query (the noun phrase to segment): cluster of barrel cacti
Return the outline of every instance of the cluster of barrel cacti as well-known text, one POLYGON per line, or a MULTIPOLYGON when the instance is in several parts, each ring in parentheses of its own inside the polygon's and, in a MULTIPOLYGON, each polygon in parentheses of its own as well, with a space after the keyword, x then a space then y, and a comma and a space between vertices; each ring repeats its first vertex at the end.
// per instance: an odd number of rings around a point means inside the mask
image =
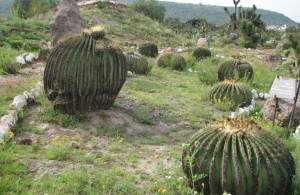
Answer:
POLYGON ((126 55, 127 59, 128 70, 137 74, 146 74, 151 71, 152 66, 150 64, 145 57, 138 55, 134 53, 129 53, 126 55))
POLYGON ((234 80, 225 80, 225 81, 218 83, 214 85, 210 92, 209 97, 210 101, 214 103, 217 102, 221 100, 228 99, 228 101, 232 101, 235 105, 237 107, 250 105, 252 100, 252 93, 251 91, 245 84, 237 82, 234 80))
POLYGON ((157 59, 157 65, 160 67, 169 67, 173 70, 176 70, 181 71, 186 69, 186 61, 184 57, 179 54, 175 53, 162 53, 157 59))
POLYGON ((194 190, 208 194, 222 194, 226 192, 234 195, 275 194, 279 195, 284 194, 290 194, 293 174, 295 174, 295 167, 293 157, 285 145, 271 133, 263 129, 254 122, 247 120, 232 120, 228 119, 224 121, 216 122, 201 130, 193 136, 183 151, 182 158, 183 169, 189 181, 190 185, 194 190))
POLYGON ((242 60, 228 60, 221 64, 218 71, 218 78, 221 82, 222 81, 226 79, 240 79, 245 77, 249 80, 253 78, 253 76, 254 72, 252 66, 249 62, 242 60))
POLYGON ((152 43, 144 43, 140 45, 139 48, 139 53, 147 57, 151 57, 153 58, 157 56, 158 54, 158 48, 156 44, 152 43))
POLYGON ((198 60, 206 58, 210 58, 211 56, 211 52, 208 48, 198 47, 195 49, 194 50, 192 55, 198 60))
POLYGON ((87 111, 99 109, 107 109, 112 106, 120 90, 126 79, 126 58, 116 43, 106 38, 105 33, 101 27, 96 27, 90 30, 86 30, 80 35, 76 35, 69 38, 56 47, 51 53, 47 61, 44 74, 44 86, 45 92, 49 100, 53 103, 55 108, 67 113, 85 112, 87 111))

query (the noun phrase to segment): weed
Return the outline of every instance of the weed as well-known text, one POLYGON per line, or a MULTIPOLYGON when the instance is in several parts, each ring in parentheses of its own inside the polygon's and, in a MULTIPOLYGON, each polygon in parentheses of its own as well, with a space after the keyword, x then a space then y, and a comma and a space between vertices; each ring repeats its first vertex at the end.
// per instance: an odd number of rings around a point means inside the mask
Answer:
POLYGON ((118 137, 122 136, 122 137, 126 134, 127 128, 127 124, 125 121, 122 125, 112 126, 109 124, 103 124, 100 126, 96 128, 96 136, 103 136, 114 137, 118 137))
POLYGON ((147 108, 143 107, 135 107, 133 110, 134 119, 135 117, 140 123, 149 125, 153 125, 154 123, 153 119, 151 115, 151 114, 147 108))

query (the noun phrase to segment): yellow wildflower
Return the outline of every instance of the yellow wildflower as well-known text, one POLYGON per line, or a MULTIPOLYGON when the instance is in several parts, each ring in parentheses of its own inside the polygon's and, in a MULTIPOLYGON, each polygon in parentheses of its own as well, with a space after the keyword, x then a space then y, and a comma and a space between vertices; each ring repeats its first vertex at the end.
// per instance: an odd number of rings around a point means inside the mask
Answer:
POLYGON ((50 143, 50 145, 57 145, 57 142, 54 140, 53 139, 50 143))
POLYGON ((155 159, 159 158, 159 155, 155 155, 154 157, 155 159))
POLYGON ((58 135, 54 138, 57 140, 59 140, 61 136, 59 135, 58 135))
POLYGON ((124 140, 124 138, 121 138, 118 142, 118 144, 121 144, 124 140))
POLYGON ((63 137, 63 139, 68 141, 69 139, 70 141, 70 136, 66 135, 63 137))
POLYGON ((14 134, 11 130, 9 133, 10 138, 11 138, 15 135, 14 134))
POLYGON ((167 193, 167 189, 165 188, 163 188, 161 192, 163 194, 167 193))
POLYGON ((83 138, 79 137, 78 140, 81 144, 83 142, 83 138))

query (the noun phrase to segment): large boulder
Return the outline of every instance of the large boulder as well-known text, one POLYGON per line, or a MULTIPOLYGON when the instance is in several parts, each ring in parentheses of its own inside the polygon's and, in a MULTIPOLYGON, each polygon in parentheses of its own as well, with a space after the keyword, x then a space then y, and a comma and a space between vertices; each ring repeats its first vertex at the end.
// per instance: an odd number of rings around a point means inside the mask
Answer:
POLYGON ((76 0, 61 0, 61 1, 58 7, 58 10, 53 19, 51 20, 50 25, 50 30, 52 38, 52 45, 54 48, 57 44, 58 46, 59 40, 60 40, 72 34, 75 34, 80 33, 85 26, 83 18, 80 13, 79 7, 78 6, 76 0))
MULTIPOLYGON (((275 118, 279 121, 286 122, 288 122, 290 118, 292 111, 294 103, 294 100, 282 99, 278 99, 278 106, 275 118)), ((273 119, 275 106, 275 98, 271 97, 269 97, 264 106, 263 109, 264 118, 267 119, 273 119)), ((299 121, 300 119, 300 104, 298 103, 295 110, 294 119, 295 121, 299 121)))
POLYGON ((199 38, 197 42, 197 46, 200 47, 209 47, 209 42, 208 38, 199 38))
POLYGON ((274 54, 266 55, 264 58, 264 62, 267 64, 268 68, 272 69, 276 68, 277 69, 279 65, 281 65, 283 61, 283 59, 280 53, 278 53, 274 54))

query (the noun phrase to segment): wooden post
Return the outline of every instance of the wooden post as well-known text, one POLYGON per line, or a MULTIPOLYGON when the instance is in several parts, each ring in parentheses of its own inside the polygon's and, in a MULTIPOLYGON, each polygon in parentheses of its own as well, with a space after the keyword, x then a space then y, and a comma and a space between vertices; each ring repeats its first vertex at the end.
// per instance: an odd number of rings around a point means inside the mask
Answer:
POLYGON ((278 98, 275 96, 277 95, 274 96, 275 100, 275 106, 274 111, 273 118, 272 122, 274 127, 275 122, 276 114, 278 106, 278 98))
POLYGON ((299 89, 300 85, 299 86, 299 81, 296 81, 296 91, 295 95, 296 94, 294 98, 294 103, 292 111, 290 118, 288 127, 288 131, 291 133, 294 133, 293 130, 289 130, 291 129, 291 127, 293 120, 296 107, 298 97, 299 93, 299 89))

